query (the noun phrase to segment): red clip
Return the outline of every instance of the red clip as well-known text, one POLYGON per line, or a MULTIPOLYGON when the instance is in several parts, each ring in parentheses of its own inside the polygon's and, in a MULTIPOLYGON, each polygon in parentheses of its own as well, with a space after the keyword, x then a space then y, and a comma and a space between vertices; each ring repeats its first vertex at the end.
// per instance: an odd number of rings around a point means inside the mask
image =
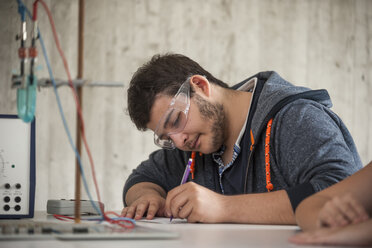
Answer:
POLYGON ((22 48, 22 47, 18 49, 18 54, 20 59, 25 59, 27 56, 26 52, 26 48, 22 48))
POLYGON ((37 51, 36 47, 30 47, 29 50, 29 56, 32 58, 36 58, 37 56, 37 51))

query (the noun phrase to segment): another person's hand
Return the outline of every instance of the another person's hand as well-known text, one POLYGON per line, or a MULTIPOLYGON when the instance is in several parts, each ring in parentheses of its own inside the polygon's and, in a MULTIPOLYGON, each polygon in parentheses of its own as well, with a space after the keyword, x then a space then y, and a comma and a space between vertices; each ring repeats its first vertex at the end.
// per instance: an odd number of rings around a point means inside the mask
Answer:
POLYGON ((372 245, 372 237, 371 233, 372 227, 372 219, 364 222, 343 227, 329 228, 324 228, 318 229, 314 231, 308 232, 303 232, 293 236, 289 238, 289 241, 296 244, 305 245, 333 245, 356 246, 361 246, 372 245))
POLYGON ((172 216, 175 218, 186 218, 188 222, 199 222, 210 223, 223 222, 223 215, 226 211, 224 204, 224 196, 192 182, 188 182, 169 191, 166 199, 165 210, 168 217, 172 216))
POLYGON ((369 217, 366 211, 362 205, 350 194, 347 194, 341 197, 334 197, 325 204, 319 213, 317 224, 318 227, 340 227, 351 224, 362 222, 368 219, 369 217))
POLYGON ((156 194, 145 194, 132 203, 131 205, 127 207, 122 210, 121 215, 126 217, 129 218, 133 218, 137 220, 143 218, 147 211, 146 219, 152 219, 156 216, 161 216, 165 217, 164 207, 165 205, 165 199, 162 197, 156 194))

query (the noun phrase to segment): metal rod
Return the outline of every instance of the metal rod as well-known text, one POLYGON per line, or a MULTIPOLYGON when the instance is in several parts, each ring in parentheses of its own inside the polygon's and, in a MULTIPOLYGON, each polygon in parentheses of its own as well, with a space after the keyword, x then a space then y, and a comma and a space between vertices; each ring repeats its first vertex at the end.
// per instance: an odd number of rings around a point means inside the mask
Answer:
MULTIPOLYGON (((83 69, 84 63, 83 59, 84 47, 84 41, 83 37, 84 33, 84 7, 85 5, 84 0, 79 0, 79 13, 78 36, 78 73, 77 78, 82 80, 83 76, 83 69)), ((75 223, 80 223, 80 209, 81 175, 80 167, 77 158, 75 164, 76 169, 75 180, 75 223)), ((81 122, 77 112, 76 136, 76 142, 77 150, 80 155, 82 150, 81 141, 81 122)), ((82 103, 83 103, 82 96, 83 96, 82 91, 82 87, 78 87, 77 90, 78 97, 80 104, 81 112, 83 108, 82 103)))

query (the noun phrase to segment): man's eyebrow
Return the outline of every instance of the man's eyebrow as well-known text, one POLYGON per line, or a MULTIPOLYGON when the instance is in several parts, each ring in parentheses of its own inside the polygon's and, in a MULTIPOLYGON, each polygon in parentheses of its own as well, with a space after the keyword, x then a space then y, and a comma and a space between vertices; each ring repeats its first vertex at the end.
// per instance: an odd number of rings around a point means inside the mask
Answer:
POLYGON ((164 130, 165 129, 173 112, 175 110, 173 109, 169 112, 168 116, 167 116, 163 126, 164 130))

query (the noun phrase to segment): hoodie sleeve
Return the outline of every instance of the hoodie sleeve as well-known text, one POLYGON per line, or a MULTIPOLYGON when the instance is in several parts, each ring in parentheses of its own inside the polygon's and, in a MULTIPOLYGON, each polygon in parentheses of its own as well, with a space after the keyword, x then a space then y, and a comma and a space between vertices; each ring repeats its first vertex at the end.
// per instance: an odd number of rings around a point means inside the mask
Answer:
POLYGON ((274 136, 275 159, 288 183, 289 187, 287 191, 293 210, 295 210, 299 203, 304 199, 314 193, 324 189, 340 181, 354 173, 363 167, 354 143, 350 134, 339 117, 328 108, 316 102, 308 100, 297 100, 282 109, 277 115, 274 120, 273 127, 275 131, 274 136))
POLYGON ((124 186, 123 195, 123 200, 124 206, 127 206, 125 199, 128 190, 134 185, 141 182, 150 182, 156 184, 160 186, 167 192, 171 189, 179 185, 185 166, 186 162, 186 154, 178 149, 170 151, 162 149, 154 152, 150 155, 148 160, 144 161, 135 169, 132 172, 129 176, 124 186))

